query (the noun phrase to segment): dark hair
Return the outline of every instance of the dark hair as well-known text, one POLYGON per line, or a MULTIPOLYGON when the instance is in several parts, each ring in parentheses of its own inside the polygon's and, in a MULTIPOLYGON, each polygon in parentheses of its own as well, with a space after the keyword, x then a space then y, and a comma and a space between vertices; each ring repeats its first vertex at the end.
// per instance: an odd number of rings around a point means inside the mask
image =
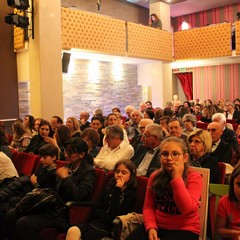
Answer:
POLYGON ((64 146, 65 148, 66 143, 70 138, 71 140, 71 133, 69 128, 65 125, 60 125, 62 126, 58 126, 56 129, 57 137, 57 141, 60 146, 64 146))
POLYGON ((39 148, 39 153, 40 157, 50 156, 52 157, 56 156, 56 160, 58 157, 58 149, 55 145, 51 144, 47 143, 49 144, 45 144, 39 148))
POLYGON ((164 108, 163 112, 163 116, 169 116, 171 119, 174 115, 174 113, 172 109, 168 107, 164 108))
POLYGON ((33 116, 31 115, 26 115, 25 118, 28 117, 29 119, 29 123, 28 127, 30 130, 30 131, 34 130, 34 120, 35 120, 33 116))
POLYGON ((2 127, 0 127, 0 146, 5 145, 9 145, 9 143, 6 133, 2 127))
POLYGON ((154 110, 153 112, 152 108, 147 108, 145 111, 145 112, 149 117, 149 118, 153 120, 154 118, 154 110))
POLYGON ((183 106, 185 102, 187 104, 190 109, 191 105, 189 101, 184 101, 183 104, 183 106))
POLYGON ((100 141, 100 136, 98 132, 94 129, 90 128, 86 128, 81 134, 81 138, 83 138, 87 136, 90 141, 95 145, 98 146, 100 141))
POLYGON ((93 116, 91 119, 91 123, 93 120, 98 120, 103 126, 104 123, 104 119, 102 115, 102 118, 101 118, 97 116, 93 116))
POLYGON ((67 141, 66 146, 66 150, 68 154, 68 152, 77 153, 84 153, 84 155, 83 159, 91 165, 93 165, 93 159, 88 153, 88 147, 87 142, 79 138, 71 138, 71 139, 67 141))
POLYGON ((239 201, 234 192, 234 179, 240 175, 240 165, 237 165, 234 169, 232 173, 230 178, 229 189, 229 197, 230 201, 235 202, 239 202, 239 201))
POLYGON ((127 188, 130 189, 135 190, 137 186, 136 170, 136 166, 134 162, 131 160, 121 160, 117 162, 114 168, 114 172, 115 172, 117 168, 121 165, 124 165, 130 172, 130 177, 129 181, 126 184, 127 188))
POLYGON ((53 116, 52 118, 56 118, 57 120, 58 125, 59 124, 63 124, 63 121, 61 117, 57 116, 53 116))
MULTIPOLYGON (((155 175, 152 186, 153 191, 155 191, 158 196, 162 195, 163 194, 167 191, 168 191, 172 192, 172 188, 170 184, 170 181, 172 181, 172 176, 164 169, 160 169, 158 173, 155 175)), ((173 143, 177 143, 181 147, 184 154, 187 153, 188 153, 188 147, 186 141, 183 140, 183 139, 176 137, 168 137, 161 142, 160 149, 161 149, 164 144, 172 142, 173 143)), ((187 174, 189 163, 187 162, 184 164, 183 179, 186 185, 187 183, 187 174)))
POLYGON ((75 153, 85 153, 85 156, 88 152, 88 147, 87 143, 83 140, 82 140, 79 138, 71 138, 71 139, 67 141, 66 145, 66 149, 71 151, 75 153))
POLYGON ((47 136, 52 137, 53 137, 53 132, 50 122, 46 120, 41 120, 41 124, 40 122, 38 133, 39 133, 40 129, 43 125, 47 125, 49 128, 49 135, 47 136))

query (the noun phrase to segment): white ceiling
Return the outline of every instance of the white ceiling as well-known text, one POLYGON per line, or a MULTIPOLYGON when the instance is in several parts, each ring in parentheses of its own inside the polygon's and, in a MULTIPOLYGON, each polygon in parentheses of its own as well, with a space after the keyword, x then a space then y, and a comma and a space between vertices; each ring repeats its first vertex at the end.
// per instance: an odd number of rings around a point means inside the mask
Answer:
MULTIPOLYGON (((171 18, 172 17, 180 16, 192 13, 210 9, 218 7, 220 7, 228 5, 236 4, 240 2, 239 0, 186 0, 186 1, 170 5, 171 18)), ((149 1, 147 0, 127 0, 127 1, 146 7, 147 9, 149 5, 149 1)))

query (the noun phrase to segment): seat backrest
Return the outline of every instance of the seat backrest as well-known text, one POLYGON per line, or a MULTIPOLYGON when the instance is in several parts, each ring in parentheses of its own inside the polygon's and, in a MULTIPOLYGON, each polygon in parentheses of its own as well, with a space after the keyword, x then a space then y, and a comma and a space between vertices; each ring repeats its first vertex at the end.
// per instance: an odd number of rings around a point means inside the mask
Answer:
POLYGON ((200 233, 199 240, 206 240, 207 228, 207 222, 208 206, 209 188, 210 170, 206 168, 194 167, 190 167, 189 166, 190 170, 197 172, 202 176, 203 184, 200 202, 199 212, 200 214, 200 233))
POLYGON ((19 175, 26 175, 30 176, 33 173, 34 169, 34 164, 38 161, 39 157, 38 155, 35 155, 23 152, 18 152, 16 155, 15 153, 12 160, 15 167, 18 172, 19 175))
POLYGON ((137 196, 136 201, 133 208, 133 211, 137 213, 142 213, 144 201, 145 200, 145 196, 148 182, 148 178, 143 176, 137 176, 137 196))
POLYGON ((209 215, 211 232, 212 236, 212 240, 216 240, 219 239, 217 235, 215 224, 216 220, 216 215, 218 203, 220 198, 225 195, 228 194, 229 190, 229 185, 221 184, 210 184, 209 187, 210 196, 209 203, 209 215))
POLYGON ((99 168, 95 168, 96 174, 96 181, 94 185, 94 190, 92 194, 91 195, 89 200, 95 202, 99 199, 100 196, 103 191, 105 180, 105 178, 106 174, 104 170, 99 168))
POLYGON ((226 167, 225 163, 222 162, 218 162, 218 169, 219 179, 218 183, 220 184, 224 184, 225 183, 225 179, 226 167))

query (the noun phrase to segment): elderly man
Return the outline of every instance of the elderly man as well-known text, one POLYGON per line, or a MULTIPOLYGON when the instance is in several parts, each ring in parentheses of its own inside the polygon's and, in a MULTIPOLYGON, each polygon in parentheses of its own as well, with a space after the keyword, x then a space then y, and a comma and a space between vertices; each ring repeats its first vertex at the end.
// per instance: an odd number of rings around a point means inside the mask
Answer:
POLYGON ((141 145, 142 143, 141 139, 145 129, 146 125, 150 124, 154 124, 153 120, 152 119, 148 119, 144 118, 146 119, 141 119, 141 121, 140 121, 138 126, 138 130, 132 139, 130 143, 133 147, 135 151, 136 149, 140 143, 141 145))
POLYGON ((221 135, 221 139, 225 142, 230 143, 228 144, 232 145, 233 149, 235 152, 238 151, 238 142, 236 137, 236 133, 232 130, 226 127, 226 116, 222 113, 215 113, 212 117, 212 122, 219 122, 222 126, 223 130, 223 134, 221 135))
POLYGON ((88 120, 90 116, 89 113, 84 111, 85 112, 81 112, 80 115, 80 119, 79 124, 80 122, 80 127, 81 131, 82 131, 87 128, 89 127, 90 123, 88 120))
POLYGON ((220 162, 231 163, 232 157, 232 148, 230 144, 225 142, 222 139, 221 141, 221 136, 223 133, 223 129, 222 125, 218 122, 213 122, 208 125, 207 129, 210 133, 212 138, 212 151, 211 155, 217 158, 218 162, 220 162))
POLYGON ((141 114, 139 110, 134 110, 133 112, 132 110, 131 117, 131 121, 126 122, 125 124, 125 128, 127 132, 128 139, 131 141, 132 138, 137 134, 138 134, 138 125, 141 120, 142 119, 141 114))
POLYGON ((129 106, 126 106, 125 110, 126 116, 127 117, 125 121, 127 122, 128 121, 131 119, 131 114, 135 109, 135 107, 131 105, 127 105, 129 106))
POLYGON ((115 124, 110 126, 106 127, 106 140, 107 144, 104 145, 101 149, 99 153, 94 160, 94 165, 97 167, 102 168, 108 170, 113 170, 116 163, 120 160, 126 159, 130 159, 134 154, 134 152, 133 148, 130 144, 125 141, 123 141, 124 135, 123 130, 119 125, 115 124))
POLYGON ((181 122, 177 119, 174 119, 170 120, 170 121, 168 125, 168 131, 170 136, 173 137, 177 137, 181 138, 185 140, 187 139, 187 136, 181 133, 183 132, 183 131, 181 122))
POLYGON ((143 143, 144 144, 139 144, 139 145, 132 159, 132 161, 136 164, 137 168, 137 175, 140 176, 145 176, 149 177, 153 171, 154 171, 160 167, 160 163, 159 154, 160 150, 159 147, 163 139, 163 135, 161 127, 157 124, 147 124, 145 128, 144 132, 141 139, 143 143))

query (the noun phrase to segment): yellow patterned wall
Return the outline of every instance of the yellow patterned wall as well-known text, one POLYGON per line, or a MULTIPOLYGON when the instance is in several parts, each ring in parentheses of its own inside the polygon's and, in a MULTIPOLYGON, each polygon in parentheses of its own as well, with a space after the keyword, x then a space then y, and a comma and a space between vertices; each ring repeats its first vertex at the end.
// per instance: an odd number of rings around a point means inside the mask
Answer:
POLYGON ((167 61, 173 61, 172 44, 172 34, 162 30, 156 29, 133 23, 127 23, 128 39, 128 57, 137 57, 153 59, 167 61))
POLYGON ((214 25, 206 27, 182 31, 174 33, 175 58, 175 60, 194 59, 202 59, 207 58, 228 56, 232 55, 231 44, 231 23, 224 23, 222 24, 214 25))
POLYGON ((62 48, 67 50, 72 48, 76 48, 86 50, 95 51, 101 53, 113 54, 122 56, 126 54, 126 42, 125 23, 124 21, 115 19, 97 14, 72 9, 62 8, 62 48))
MULTIPOLYGON (((14 26, 14 50, 19 50, 24 49, 25 45, 24 36, 24 29, 14 26)), ((19 15, 22 16, 23 16, 23 12, 18 11, 20 10, 15 9, 14 12, 14 13, 19 15)))
POLYGON ((240 55, 240 21, 238 21, 235 23, 236 37, 236 54, 239 55, 240 55))

